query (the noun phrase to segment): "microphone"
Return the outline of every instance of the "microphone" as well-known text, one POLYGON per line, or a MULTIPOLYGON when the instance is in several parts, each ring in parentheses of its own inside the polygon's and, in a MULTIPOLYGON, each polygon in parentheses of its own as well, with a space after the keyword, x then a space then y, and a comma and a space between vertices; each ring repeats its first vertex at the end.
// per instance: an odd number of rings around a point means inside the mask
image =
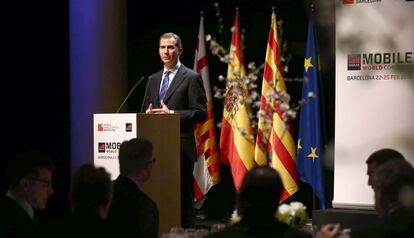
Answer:
POLYGON ((149 82, 147 82, 144 94, 144 97, 142 101, 140 113, 146 112, 142 110, 144 110, 144 106, 146 98, 145 98, 147 94, 147 92, 149 85, 150 80, 147 81, 149 82))
POLYGON ((116 112, 117 113, 118 113, 125 103, 131 94, 134 90, 145 78, 146 77, 142 76, 139 81, 135 84, 129 93, 119 107, 116 112))

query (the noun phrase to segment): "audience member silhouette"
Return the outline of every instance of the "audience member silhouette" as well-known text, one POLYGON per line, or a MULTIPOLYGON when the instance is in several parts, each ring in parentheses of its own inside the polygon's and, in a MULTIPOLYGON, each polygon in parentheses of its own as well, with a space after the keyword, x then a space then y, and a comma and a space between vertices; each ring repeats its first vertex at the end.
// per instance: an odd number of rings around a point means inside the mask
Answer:
POLYGON ((366 161, 367 166, 368 184, 368 185, 372 187, 372 183, 373 175, 377 167, 378 167, 382 164, 391 160, 402 159, 404 160, 404 156, 399 152, 393 149, 385 148, 376 151, 370 155, 366 161))
POLYGON ((278 173, 273 169, 269 167, 256 167, 247 173, 243 181, 237 201, 237 206, 238 212, 241 217, 241 221, 226 228, 218 232, 210 234, 208 237, 213 238, 247 238, 286 237, 311 237, 310 234, 300 231, 281 222, 275 218, 275 213, 278 207, 279 201, 283 188, 281 179, 278 173))
POLYGON ((35 233, 35 237, 47 238, 52 237, 72 238, 81 237, 110 237, 106 231, 104 220, 106 219, 107 214, 112 198, 112 184, 110 174, 102 167, 97 168, 92 165, 82 165, 76 173, 72 181, 70 193, 70 200, 72 210, 70 214, 59 219, 41 226, 39 230, 35 233))
POLYGON ((47 155, 37 151, 26 151, 16 157, 9 165, 6 171, 6 177, 8 185, 8 190, 5 196, 0 199, 0 237, 5 238, 12 238, 27 237, 31 235, 39 222, 37 211, 45 209, 50 195, 54 192, 52 186, 52 173, 54 170, 54 165, 47 155))
MULTIPOLYGON (((411 237, 414 233, 414 169, 406 160, 392 160, 384 163, 378 167, 373 175, 372 184, 375 195, 375 207, 380 217, 378 221, 372 225, 363 229, 352 230, 351 237, 374 237, 378 238, 387 237, 411 237)), ((336 237, 340 231, 340 225, 329 224, 321 228, 321 237, 336 237)))
POLYGON ((153 165, 155 161, 153 157, 153 146, 148 140, 140 138, 134 138, 121 144, 119 151, 119 162, 120 174, 114 182, 114 192, 113 201, 110 209, 108 215, 107 223, 113 237, 133 237, 158 238, 159 219, 158 208, 151 198, 146 195, 142 190, 141 186, 149 179, 153 165))

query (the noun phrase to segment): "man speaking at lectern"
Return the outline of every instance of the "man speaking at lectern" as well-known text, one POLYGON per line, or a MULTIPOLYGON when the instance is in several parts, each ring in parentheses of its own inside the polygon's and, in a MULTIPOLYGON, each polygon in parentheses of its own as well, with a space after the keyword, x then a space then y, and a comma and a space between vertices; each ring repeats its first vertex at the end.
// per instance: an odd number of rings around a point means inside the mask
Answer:
POLYGON ((197 157, 195 144, 194 129, 195 124, 204 120, 206 116, 206 100, 205 93, 201 76, 197 73, 183 65, 180 61, 180 56, 183 51, 181 40, 179 36, 173 33, 164 33, 159 40, 159 54, 161 59, 164 64, 164 68, 158 72, 149 76, 143 103, 143 108, 146 109, 145 113, 177 113, 180 115, 181 149, 181 225, 184 227, 194 227, 195 223, 193 177, 193 167, 197 157))

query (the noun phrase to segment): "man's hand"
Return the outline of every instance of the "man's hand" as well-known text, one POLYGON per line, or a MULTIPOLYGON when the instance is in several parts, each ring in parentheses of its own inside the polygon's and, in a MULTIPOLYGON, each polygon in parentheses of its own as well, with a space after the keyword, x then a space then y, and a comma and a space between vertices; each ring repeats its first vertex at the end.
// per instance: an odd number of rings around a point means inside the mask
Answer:
POLYGON ((340 232, 341 226, 340 228, 340 224, 329 224, 322 226, 322 228, 320 230, 320 238, 333 238, 338 236, 340 232))
POLYGON ((148 108, 147 108, 145 113, 149 114, 147 113, 153 113, 153 111, 152 104, 149 104, 148 108))
POLYGON ((172 112, 168 109, 168 107, 164 104, 163 100, 161 100, 161 104, 162 108, 152 109, 152 107, 151 106, 152 111, 151 109, 151 113, 157 113, 168 114, 172 112))

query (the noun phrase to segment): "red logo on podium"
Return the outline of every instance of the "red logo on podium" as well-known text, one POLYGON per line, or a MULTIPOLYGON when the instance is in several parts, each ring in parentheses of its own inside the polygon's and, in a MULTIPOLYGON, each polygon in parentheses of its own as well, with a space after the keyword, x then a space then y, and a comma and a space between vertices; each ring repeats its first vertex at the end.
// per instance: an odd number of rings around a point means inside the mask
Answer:
POLYGON ((103 131, 103 124, 98 124, 98 131, 103 131))

